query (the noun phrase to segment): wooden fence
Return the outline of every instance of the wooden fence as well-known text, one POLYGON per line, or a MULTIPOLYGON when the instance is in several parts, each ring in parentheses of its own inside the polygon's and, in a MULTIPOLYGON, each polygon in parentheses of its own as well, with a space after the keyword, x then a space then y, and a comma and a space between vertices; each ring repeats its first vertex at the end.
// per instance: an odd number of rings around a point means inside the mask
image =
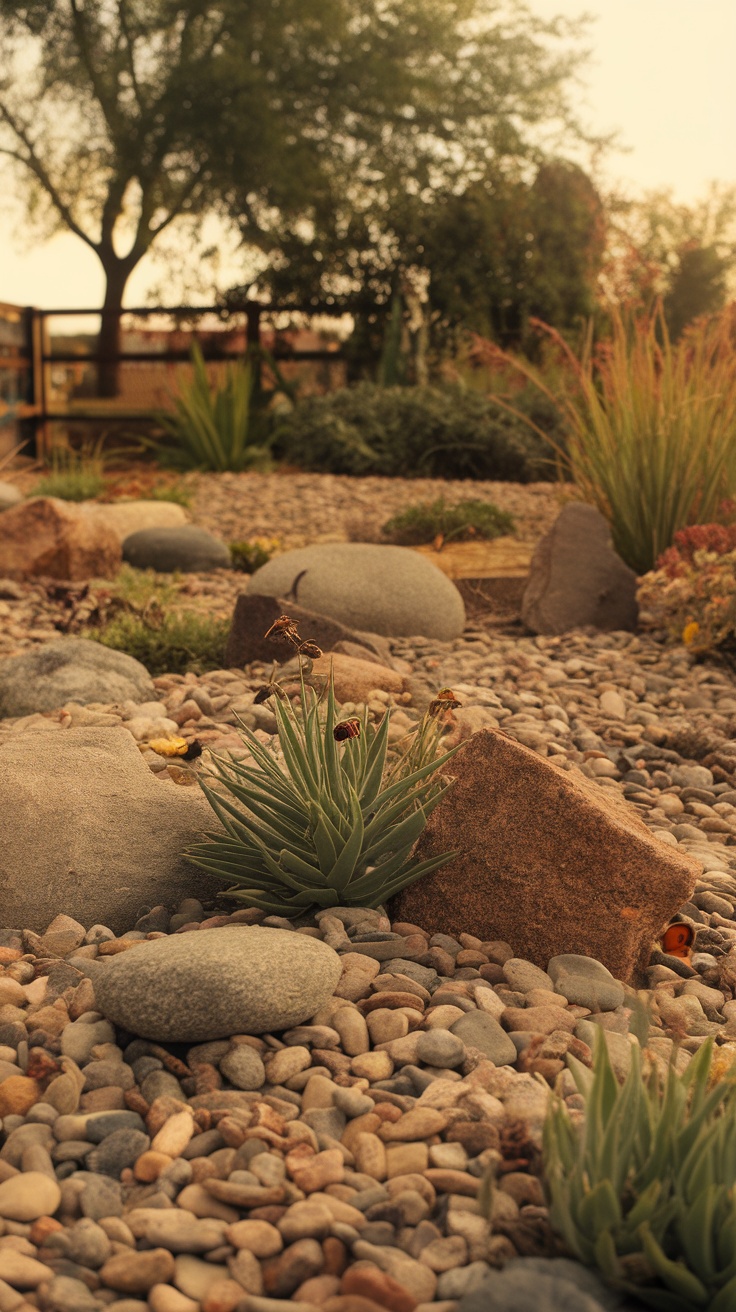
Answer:
POLYGON ((311 326, 322 317, 341 318, 346 310, 335 306, 292 306, 247 302, 229 312, 218 306, 141 307, 121 311, 121 349, 114 355, 103 355, 98 348, 98 326, 88 332, 51 332, 55 320, 102 320, 100 309, 41 309, 0 303, 0 455, 24 441, 24 453, 40 457, 48 451, 60 427, 72 435, 140 427, 157 411, 170 405, 179 372, 189 364, 192 342, 198 341, 213 381, 228 361, 242 359, 249 346, 266 345, 286 377, 298 382, 308 369, 308 391, 331 391, 345 383, 345 357, 337 336, 311 326), (118 381, 114 397, 100 395, 100 371, 114 365, 118 381), (297 315, 307 326, 295 329, 275 327, 280 317, 297 315))

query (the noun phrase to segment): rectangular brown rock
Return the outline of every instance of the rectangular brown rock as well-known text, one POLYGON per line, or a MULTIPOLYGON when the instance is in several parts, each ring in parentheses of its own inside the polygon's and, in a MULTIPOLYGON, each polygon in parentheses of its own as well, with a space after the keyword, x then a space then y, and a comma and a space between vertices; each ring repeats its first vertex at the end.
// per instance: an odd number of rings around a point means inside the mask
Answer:
POLYGON ((561 770, 499 730, 481 730, 466 742, 446 769, 456 782, 434 811, 413 853, 418 861, 460 847, 459 857, 408 887, 390 901, 391 919, 419 923, 427 932, 454 935, 469 931, 484 940, 506 940, 516 954, 545 968, 552 955, 574 953, 599 959, 619 980, 637 979, 647 963, 654 939, 691 894, 702 868, 697 861, 654 837, 627 802, 611 790, 604 790, 577 772, 561 770))

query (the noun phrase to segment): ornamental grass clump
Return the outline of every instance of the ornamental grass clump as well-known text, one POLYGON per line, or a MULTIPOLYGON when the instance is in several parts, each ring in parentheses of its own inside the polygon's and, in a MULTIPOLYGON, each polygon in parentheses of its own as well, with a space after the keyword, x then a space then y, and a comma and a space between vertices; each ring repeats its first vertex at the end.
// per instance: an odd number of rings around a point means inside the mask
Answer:
POLYGON ((453 851, 416 863, 410 852, 436 805, 451 785, 437 773, 455 752, 437 753, 442 719, 451 699, 440 693, 405 752, 388 764, 390 713, 386 713, 377 728, 370 723, 367 708, 362 715, 339 720, 331 675, 322 696, 307 683, 314 659, 322 654, 316 644, 301 641, 296 624, 283 615, 266 634, 289 643, 298 657, 300 702, 296 709, 275 677, 256 696, 256 702, 273 701, 281 760, 243 724, 242 731, 252 762, 216 756, 210 776, 199 774, 199 783, 224 829, 189 849, 186 856, 209 874, 231 882, 225 895, 272 914, 295 917, 314 907, 349 905, 376 907, 398 891, 457 855, 453 851))
MULTIPOLYGON (((532 367, 516 359, 516 368, 557 405, 564 425, 564 446, 557 448, 561 472, 575 483, 583 499, 596 506, 610 523, 614 549, 638 575, 650 570, 659 555, 672 544, 675 532, 686 525, 714 521, 719 503, 736 492, 736 353, 734 349, 734 316, 732 306, 715 318, 696 321, 675 344, 671 341, 661 306, 651 314, 629 318, 613 312, 611 340, 595 343, 592 323, 579 357, 556 331, 543 324, 537 324, 557 345, 567 368, 566 386, 555 395, 532 367)), ((509 358, 487 343, 487 357, 509 358)))
POLYGON ((665 1074, 653 1063, 648 1073, 643 1072, 641 1050, 633 1045, 630 1072, 620 1086, 611 1067, 603 1033, 597 1035, 592 1071, 568 1055, 572 1075, 585 1101, 584 1125, 576 1124, 562 1100, 554 1099, 544 1128, 543 1153, 551 1223, 581 1262, 598 1267, 609 1283, 636 1296, 644 1305, 665 1312, 732 1312, 736 1306, 736 1074, 732 1066, 723 1076, 716 1069, 712 1040, 707 1039, 681 1075, 671 1063, 665 1074))

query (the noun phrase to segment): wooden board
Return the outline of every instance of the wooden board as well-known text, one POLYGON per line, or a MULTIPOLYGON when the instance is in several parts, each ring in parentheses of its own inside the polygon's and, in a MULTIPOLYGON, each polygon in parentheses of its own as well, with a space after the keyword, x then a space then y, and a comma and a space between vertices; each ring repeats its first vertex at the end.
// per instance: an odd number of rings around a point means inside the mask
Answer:
POLYGON ((421 553, 451 579, 514 578, 524 577, 528 574, 533 550, 532 544, 519 542, 515 537, 505 536, 492 541, 447 543, 439 552, 429 545, 412 548, 421 553))

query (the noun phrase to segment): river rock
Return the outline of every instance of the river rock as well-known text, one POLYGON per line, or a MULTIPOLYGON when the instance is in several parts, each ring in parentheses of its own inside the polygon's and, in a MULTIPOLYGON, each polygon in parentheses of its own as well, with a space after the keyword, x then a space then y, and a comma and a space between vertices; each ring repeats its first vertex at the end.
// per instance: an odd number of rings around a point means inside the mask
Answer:
POLYGON ((444 574, 418 553, 405 548, 361 543, 326 543, 290 551, 274 557, 254 573, 249 582, 246 592, 294 599, 301 605, 338 620, 343 624, 387 636, 420 635, 451 641, 462 633, 465 623, 465 610, 460 592, 444 574))
POLYGON ((32 497, 2 512, 0 519, 0 577, 25 578, 42 576, 71 581, 114 577, 121 565, 121 547, 116 533, 104 520, 88 518, 78 506, 54 497, 32 497))
POLYGON ((19 925, 42 933, 60 910, 84 924, 100 923, 119 933, 134 924, 141 906, 155 904, 176 905, 183 897, 201 894, 202 876, 181 856, 184 849, 217 821, 200 791, 157 779, 147 767, 131 735, 123 728, 70 728, 62 731, 11 735, 0 749, 0 813, 3 817, 3 842, 0 848, 0 903, 4 925, 19 925))
POLYGON ((149 674, 145 667, 133 657, 88 639, 73 637, 66 637, 39 645, 20 655, 0 661, 0 718, 21 716, 58 709, 71 701, 82 705, 91 702, 113 703, 127 701, 144 702, 156 699, 156 693, 149 674))
POLYGON ((691 857, 657 840, 625 800, 580 775, 557 767, 500 731, 484 730, 470 737, 444 770, 457 781, 435 809, 413 852, 419 861, 460 847, 460 856, 396 894, 388 908, 392 919, 421 925, 426 932, 459 935, 470 925, 479 939, 508 941, 516 955, 545 968, 550 957, 572 953, 597 959, 619 979, 626 981, 646 967, 653 941, 692 892, 703 867, 691 857))
POLYGON ((206 572, 214 569, 231 567, 230 551, 226 543, 204 529, 191 525, 140 529, 125 538, 122 548, 123 559, 129 564, 140 569, 150 568, 158 572, 206 572))
POLYGON ((591 625, 603 630, 636 629, 638 615, 636 596, 637 576, 620 558, 613 548, 609 525, 597 509, 581 502, 573 502, 564 507, 551 529, 538 543, 531 562, 528 582, 522 598, 521 613, 524 624, 535 633, 560 634, 577 627, 591 625))
POLYGON ((103 520, 116 534, 121 544, 133 534, 143 530, 165 528, 178 528, 189 523, 189 516, 185 508, 177 503, 155 500, 123 500, 106 504, 92 502, 84 503, 81 507, 83 513, 92 521, 103 520))
POLYGON ((144 943, 103 963, 95 962, 92 976, 98 1010, 124 1028, 143 1037, 170 1042, 198 1042, 238 1034, 257 1034, 295 1027, 314 1015, 331 995, 342 971, 339 956, 321 941, 286 930, 236 925, 164 938, 144 943))

